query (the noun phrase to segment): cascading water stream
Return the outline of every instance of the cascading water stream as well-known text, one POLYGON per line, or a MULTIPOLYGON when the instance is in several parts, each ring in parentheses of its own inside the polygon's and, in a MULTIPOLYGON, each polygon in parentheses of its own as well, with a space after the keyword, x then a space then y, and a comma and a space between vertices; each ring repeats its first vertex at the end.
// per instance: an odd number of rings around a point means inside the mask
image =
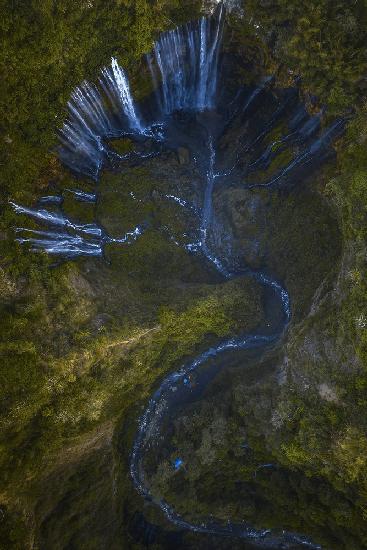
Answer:
MULTIPOLYGON (((136 240, 143 232, 142 226, 138 226, 118 238, 111 238, 97 223, 87 224, 76 224, 66 217, 62 211, 59 212, 47 210, 43 208, 35 209, 27 208, 11 202, 11 204, 16 212, 20 214, 25 214, 43 224, 45 224, 52 229, 47 231, 22 228, 18 228, 16 240, 23 244, 28 243, 32 246, 31 251, 38 251, 45 250, 48 254, 59 255, 69 258, 86 255, 89 256, 103 256, 103 246, 107 243, 113 243, 130 244, 136 240)), ((73 193, 82 194, 80 199, 75 199, 85 202, 95 202, 95 198, 92 194, 84 193, 80 191, 73 191, 73 193)), ((55 203, 59 206, 62 200, 55 203)), ((43 197, 47 199, 56 197, 43 197)), ((56 202, 52 199, 51 204, 56 202)))
POLYGON ((143 133, 144 129, 141 121, 137 113, 133 98, 131 94, 129 82, 126 74, 122 68, 119 65, 116 58, 112 58, 111 64, 111 68, 106 68, 102 69, 102 74, 103 78, 100 81, 112 104, 117 104, 120 113, 124 113, 127 118, 130 129, 139 133, 143 133))
POLYGON ((222 263, 211 251, 208 243, 210 236, 210 231, 213 220, 213 206, 212 201, 215 178, 214 170, 215 158, 215 150, 212 136, 209 136, 208 143, 209 157, 208 168, 206 174, 206 184, 204 194, 203 205, 200 228, 201 240, 199 243, 201 250, 208 260, 213 263, 218 271, 225 277, 229 277, 230 275, 222 263))
POLYGON ((178 110, 189 110, 202 111, 206 109, 212 109, 215 105, 215 100, 217 89, 218 67, 218 59, 224 20, 224 9, 221 3, 217 19, 202 17, 198 23, 190 23, 163 34, 154 46, 153 55, 148 55, 148 63, 154 83, 161 81, 161 87, 156 86, 158 105, 166 115, 178 110))

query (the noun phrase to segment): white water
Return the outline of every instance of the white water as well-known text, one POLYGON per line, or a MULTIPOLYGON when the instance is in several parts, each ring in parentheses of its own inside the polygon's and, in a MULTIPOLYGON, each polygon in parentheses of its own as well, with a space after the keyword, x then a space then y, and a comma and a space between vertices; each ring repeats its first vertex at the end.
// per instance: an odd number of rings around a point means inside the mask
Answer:
POLYGON ((113 105, 119 113, 125 115, 130 129, 139 133, 143 132, 144 128, 136 109, 134 101, 131 92, 128 78, 124 70, 119 65, 115 57, 111 59, 111 67, 102 69, 102 78, 100 81, 113 105))
POLYGON ((81 191, 83 190, 75 189, 66 189, 64 190, 69 192, 74 196, 77 201, 89 203, 95 203, 97 199, 97 197, 96 193, 92 193, 81 191))
POLYGON ((75 88, 68 103, 69 116, 60 132, 60 139, 61 143, 60 154, 62 161, 75 171, 96 178, 102 165, 105 155, 104 139, 130 132, 139 134, 144 132, 143 125, 139 117, 131 92, 127 75, 119 65, 116 59, 112 58, 110 67, 106 67, 101 70, 102 75, 99 81, 103 93, 94 85, 85 82, 80 86, 75 88))
MULTIPOLYGON (((23 245, 27 243, 31 245, 31 250, 36 252, 43 251, 53 255, 60 255, 68 258, 79 256, 103 256, 103 248, 106 243, 130 244, 143 234, 143 229, 140 225, 124 234, 122 237, 114 238, 107 235, 102 228, 95 223, 89 224, 78 224, 73 222, 65 216, 61 210, 59 212, 51 211, 41 208, 29 208, 21 206, 13 202, 9 203, 18 214, 24 214, 38 221, 42 224, 48 226, 49 230, 36 230, 24 228, 16 228, 17 235, 16 240, 23 245)), ((83 191, 71 191, 76 194, 80 193, 84 195, 83 191)), ((88 200, 91 200, 90 194, 86 194, 88 200)), ((87 199, 82 195, 82 201, 87 199)))
POLYGON ((25 229, 21 228, 16 231, 20 235, 15 239, 21 244, 27 243, 31 245, 31 251, 36 252, 45 251, 49 254, 54 255, 61 255, 65 257, 90 256, 102 256, 102 243, 97 241, 91 241, 85 239, 79 235, 71 235, 66 232, 41 231, 25 229))
POLYGON ((92 235, 101 236, 102 230, 95 224, 75 224, 61 213, 57 212, 49 211, 45 209, 35 209, 24 207, 13 202, 10 202, 16 212, 20 214, 25 214, 37 220, 53 226, 61 226, 92 235))
POLYGON ((231 276, 224 266, 220 259, 215 256, 211 250, 212 248, 209 243, 210 235, 211 230, 215 222, 213 219, 213 192, 215 180, 216 177, 214 172, 215 158, 215 150, 213 142, 213 138, 209 135, 208 148, 209 157, 208 168, 206 174, 206 185, 204 195, 202 214, 200 229, 201 237, 200 246, 207 259, 214 264, 217 270, 226 277, 231 276))
POLYGON ((320 154, 328 148, 332 140, 342 133, 344 126, 344 120, 338 120, 325 130, 320 137, 316 138, 307 148, 298 155, 286 166, 279 171, 279 173, 267 182, 261 184, 255 183, 246 185, 243 187, 250 189, 258 187, 270 187, 275 185, 296 168, 302 168, 314 160, 316 154, 320 154))
POLYGON ((110 131, 112 124, 109 115, 104 108, 102 98, 97 88, 89 83, 85 82, 79 87, 75 88, 68 103, 69 118, 65 123, 60 133, 60 140, 62 145, 61 152, 61 159, 72 168, 77 171, 87 172, 91 175, 98 172, 102 162, 103 156, 103 146, 101 140, 101 136, 107 135, 110 131))
POLYGON ((169 114, 176 110, 194 110, 201 111, 215 107, 218 75, 218 58, 223 28, 223 8, 221 4, 217 20, 213 18, 203 17, 197 22, 188 24, 162 34, 155 44, 152 55, 148 56, 148 63, 156 89, 158 103, 164 113, 169 114), (161 86, 157 85, 160 80, 161 86))
MULTIPOLYGON (((142 120, 132 94, 127 74, 118 63, 116 58, 112 58, 110 66, 102 68, 98 86, 85 82, 75 88, 68 103, 69 116, 60 132, 60 158, 72 170, 96 179, 106 157, 105 139, 126 134, 145 135, 152 135, 150 128, 142 120)), ((221 4, 217 17, 204 17, 197 22, 163 33, 154 45, 153 53, 147 57, 161 113, 168 114, 181 109, 191 109, 200 111, 213 108, 216 96, 218 72, 218 58, 223 27, 223 7, 221 4)))

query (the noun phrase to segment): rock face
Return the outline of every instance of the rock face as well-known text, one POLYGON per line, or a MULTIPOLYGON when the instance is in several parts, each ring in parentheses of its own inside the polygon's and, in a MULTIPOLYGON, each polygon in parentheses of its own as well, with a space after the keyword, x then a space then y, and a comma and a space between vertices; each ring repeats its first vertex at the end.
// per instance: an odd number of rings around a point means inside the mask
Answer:
MULTIPOLYGON (((264 264, 267 253, 266 228, 267 216, 270 214, 268 206, 269 200, 264 194, 243 189, 234 188, 217 193, 215 197, 215 206, 217 219, 221 227, 225 228, 223 231, 227 241, 232 241, 232 255, 236 256, 240 262, 252 268, 258 268, 264 264)), ((229 252, 224 249, 222 255, 224 256, 229 252)))
POLYGON ((303 190, 298 189, 286 195, 280 195, 277 191, 243 189, 235 187, 217 191, 215 195, 215 207, 217 226, 216 242, 224 257, 231 255, 238 264, 253 269, 266 268, 284 282, 290 293, 293 303, 293 312, 297 320, 307 313, 312 306, 313 297, 322 282, 339 259, 341 246, 338 225, 335 215, 322 197, 310 187, 303 190))

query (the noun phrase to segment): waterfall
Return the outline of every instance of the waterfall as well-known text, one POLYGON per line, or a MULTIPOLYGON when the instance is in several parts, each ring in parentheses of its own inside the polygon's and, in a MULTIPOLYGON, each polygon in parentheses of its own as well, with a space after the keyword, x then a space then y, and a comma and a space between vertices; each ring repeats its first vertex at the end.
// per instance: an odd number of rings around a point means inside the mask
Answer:
POLYGON ((127 118, 128 124, 131 130, 135 130, 139 133, 143 132, 143 126, 138 115, 137 114, 130 88, 129 82, 126 73, 119 65, 116 58, 112 58, 111 67, 102 69, 102 78, 100 82, 113 106, 117 107, 117 111, 124 114, 127 118))
POLYGON ((67 258, 74 258, 80 256, 102 256, 103 252, 102 247, 102 241, 96 239, 92 240, 88 240, 79 235, 71 235, 65 231, 49 231, 31 230, 22 228, 17 230, 18 237, 15 239, 22 244, 28 243, 31 247, 32 252, 46 251, 49 255, 61 255, 67 258))
POLYGON ((222 3, 216 17, 202 17, 199 21, 182 26, 162 34, 155 44, 153 54, 148 57, 148 63, 154 84, 161 80, 161 85, 156 89, 158 101, 164 114, 169 114, 176 110, 194 110, 201 111, 215 107, 218 72, 218 60, 223 28, 224 12, 222 3))
POLYGON ((60 139, 61 145, 59 152, 61 160, 68 166, 76 172, 97 178, 100 169, 105 155, 103 139, 110 137, 116 137, 125 133, 133 133, 140 134, 144 132, 144 127, 137 113, 126 73, 119 65, 116 59, 112 57, 111 66, 102 68, 99 81, 101 90, 95 85, 85 82, 80 86, 75 88, 68 103, 69 116, 60 132, 60 139))
POLYGON ((203 206, 200 226, 201 240, 199 244, 202 251, 205 256, 210 262, 214 264, 217 270, 226 277, 230 277, 230 274, 219 259, 213 252, 208 242, 210 237, 209 233, 213 225, 213 190, 216 176, 214 172, 215 156, 215 150, 212 136, 209 135, 208 145, 209 153, 208 168, 206 174, 206 185, 204 195, 203 206))
MULTIPOLYGON (((103 256, 103 248, 106 243, 117 243, 129 245, 144 233, 144 225, 139 225, 125 233, 122 237, 116 238, 111 237, 96 223, 78 224, 67 218, 61 209, 52 211, 42 208, 30 208, 22 206, 10 201, 10 204, 17 213, 29 216, 48 228, 47 230, 39 230, 24 228, 16 228, 17 235, 16 240, 22 244, 27 243, 31 245, 31 250, 35 252, 44 251, 52 255, 60 255, 66 258, 74 258, 78 256, 103 256)), ((67 190, 75 195, 76 200, 80 200, 88 202, 94 201, 94 195, 78 190, 67 190)), ((48 203, 62 205, 63 197, 53 197, 47 196, 40 199, 39 204, 48 203), (56 203, 55 198, 59 199, 56 203)))
MULTIPOLYGON (((62 162, 74 171, 97 179, 106 154, 104 139, 129 134, 150 134, 141 119, 134 101, 126 73, 113 56, 110 66, 102 68, 98 86, 84 82, 73 90, 68 105, 69 116, 60 132, 61 145, 59 152, 62 162)), ((218 72, 218 60, 224 20, 224 9, 222 3, 218 8, 217 16, 203 17, 197 22, 190 23, 162 34, 155 44, 152 54, 148 56, 148 64, 157 96, 160 112, 166 115, 181 109, 201 111, 215 107, 218 72)))
POLYGON ((79 87, 75 88, 68 103, 69 116, 60 132, 60 140, 62 145, 60 149, 60 157, 62 161, 75 171, 85 173, 93 177, 98 171, 102 161, 102 149, 100 136, 106 135, 110 131, 111 123, 108 115, 104 108, 102 98, 97 88, 89 83, 85 82, 79 87))

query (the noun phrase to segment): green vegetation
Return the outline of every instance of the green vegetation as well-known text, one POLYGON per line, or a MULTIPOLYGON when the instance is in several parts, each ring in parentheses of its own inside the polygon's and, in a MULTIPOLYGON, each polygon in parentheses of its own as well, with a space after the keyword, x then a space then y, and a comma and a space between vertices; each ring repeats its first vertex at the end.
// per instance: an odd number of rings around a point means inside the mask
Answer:
MULTIPOLYGON (((164 235, 160 228, 190 228, 193 221, 174 204, 162 203, 158 193, 172 192, 176 184, 189 189, 190 177, 172 155, 122 174, 104 174, 98 190, 101 200, 95 210, 66 198, 65 209, 70 218, 90 222, 95 215, 110 234, 117 237, 143 219, 148 226, 145 235, 130 249, 108 246, 105 259, 90 259, 61 264, 43 254, 33 254, 14 242, 13 227, 23 222, 8 206, 9 198, 30 205, 39 194, 74 186, 92 190, 92 182, 76 180, 60 166, 55 152, 57 130, 63 122, 71 89, 85 79, 96 80, 99 70, 115 54, 128 70, 135 93, 142 98, 150 89, 140 56, 150 49, 157 32, 198 15, 201 2, 176 0, 40 1, 4 0, 1 7, 2 58, 1 128, 0 315, 0 471, 0 547, 5 549, 44 548, 100 548, 108 539, 120 549, 120 522, 107 534, 94 519, 101 510, 100 523, 119 511, 121 522, 131 501, 139 509, 138 496, 131 496, 125 465, 140 407, 165 373, 219 338, 245 329, 252 330, 263 320, 260 289, 253 283, 241 279, 220 285, 197 258, 190 257, 164 235), (114 429, 125 419, 127 439, 113 440, 114 429), (120 502, 111 504, 118 480, 120 502)), ((240 63, 233 86, 273 72, 280 86, 289 86, 299 74, 305 99, 311 111, 326 103, 330 116, 353 114, 344 138, 337 145, 337 167, 328 167, 313 185, 322 199, 301 192, 302 206, 296 205, 294 195, 271 195, 268 206, 278 213, 266 228, 269 245, 277 252, 269 266, 285 280, 295 301, 297 326, 291 330, 284 354, 279 351, 255 367, 244 380, 233 368, 225 393, 212 392, 191 421, 177 415, 173 436, 174 452, 160 461, 157 473, 151 470, 153 486, 189 515, 214 513, 224 520, 245 517, 258 526, 283 524, 325 539, 326 547, 358 550, 366 547, 367 487, 366 462, 367 442, 367 155, 366 71, 367 67, 367 7, 365 1, 245 0, 245 18, 232 17, 225 48, 240 63), (174 474, 169 464, 179 449, 191 467, 174 474), (321 199, 333 204, 339 221, 321 212, 321 199), (253 475, 259 463, 277 462, 276 469, 253 475), (329 276, 314 294, 331 261, 338 277, 329 276), (339 225, 343 235, 342 260, 339 266, 339 225), (278 230, 277 223, 292 228, 292 235, 278 230), (331 526, 336 538, 330 541, 324 533, 331 526), (252 454, 239 446, 248 439, 252 454), (305 252, 302 261, 293 256, 296 250, 305 252), (332 236, 329 252, 325 235, 332 236), (264 367, 264 380, 257 373, 264 367)), ((290 160, 288 149, 278 155, 263 180, 290 160)), ((123 139, 112 144, 119 153, 127 152, 132 144, 123 139)), ((150 512, 155 522, 163 520, 150 512)))
MULTIPOLYGON (((46 473, 51 476, 59 452, 67 446, 78 445, 79 438, 84 434, 93 439, 94 430, 107 422, 114 421, 136 402, 137 391, 140 399, 147 399, 157 380, 177 363, 183 361, 219 338, 243 329, 253 330, 261 319, 260 290, 249 281, 234 281, 224 285, 192 283, 172 279, 170 271, 162 281, 146 280, 146 270, 141 277, 136 277, 142 246, 130 249, 127 265, 135 265, 135 275, 129 275, 122 262, 113 261, 113 268, 101 264, 100 260, 60 266, 50 270, 50 266, 40 266, 40 271, 25 277, 2 278, 3 297, 7 292, 7 301, 2 310, 1 368, 0 372, 2 393, 1 468, 2 474, 1 489, 12 511, 15 498, 26 507, 38 496, 39 485, 46 473), (47 275, 42 278, 43 269, 47 275)), ((146 250, 152 250, 152 257, 165 255, 175 263, 175 250, 163 239, 157 243, 154 231, 146 234, 146 250)), ((189 271, 195 273, 195 265, 189 271)))
POLYGON ((339 490, 350 496, 360 513, 365 514, 367 481, 364 468, 364 457, 367 444, 366 401, 365 394, 367 386, 366 369, 367 363, 364 314, 367 292, 364 274, 366 269, 365 259, 366 228, 363 214, 367 176, 363 133, 366 123, 365 108, 361 108, 350 124, 345 138, 339 149, 338 174, 328 181, 324 191, 336 204, 339 210, 344 236, 344 254, 342 266, 336 286, 324 288, 315 312, 291 337, 288 348, 288 379, 281 391, 276 414, 282 442, 279 449, 279 455, 286 464, 299 468, 314 476, 324 476, 339 490))
POLYGON ((254 0, 247 0, 242 4, 246 15, 244 20, 233 18, 233 33, 238 39, 233 41, 235 54, 240 55, 250 64, 255 65, 255 71, 259 74, 259 67, 269 73, 276 74, 282 84, 290 84, 296 75, 301 77, 304 89, 309 99, 313 96, 328 107, 329 112, 335 115, 361 104, 366 96, 366 87, 365 78, 367 67, 367 11, 365 1, 360 0, 350 3, 339 0, 312 0, 306 4, 296 0, 268 0, 261 2, 254 0))
POLYGON ((349 497, 336 489, 322 477, 313 477, 294 467, 294 460, 299 457, 299 451, 294 450, 292 458, 293 466, 279 464, 279 459, 264 443, 263 435, 259 433, 259 428, 264 429, 267 421, 267 401, 272 398, 275 380, 272 364, 275 358, 274 354, 264 358, 260 363, 262 375, 258 374, 259 360, 247 356, 240 368, 241 374, 235 367, 214 383, 209 393, 199 402, 176 412, 171 420, 172 429, 168 431, 164 443, 150 451, 147 467, 153 492, 174 505, 175 509, 185 517, 197 522, 199 518, 208 518, 213 515, 225 524, 228 520, 240 522, 245 521, 259 528, 267 527, 276 529, 279 525, 291 531, 306 532, 325 547, 337 550, 350 547, 357 550, 364 548, 367 535, 364 512, 354 506, 349 497), (177 472, 173 467, 173 462, 178 455, 183 461, 183 465, 177 472))

